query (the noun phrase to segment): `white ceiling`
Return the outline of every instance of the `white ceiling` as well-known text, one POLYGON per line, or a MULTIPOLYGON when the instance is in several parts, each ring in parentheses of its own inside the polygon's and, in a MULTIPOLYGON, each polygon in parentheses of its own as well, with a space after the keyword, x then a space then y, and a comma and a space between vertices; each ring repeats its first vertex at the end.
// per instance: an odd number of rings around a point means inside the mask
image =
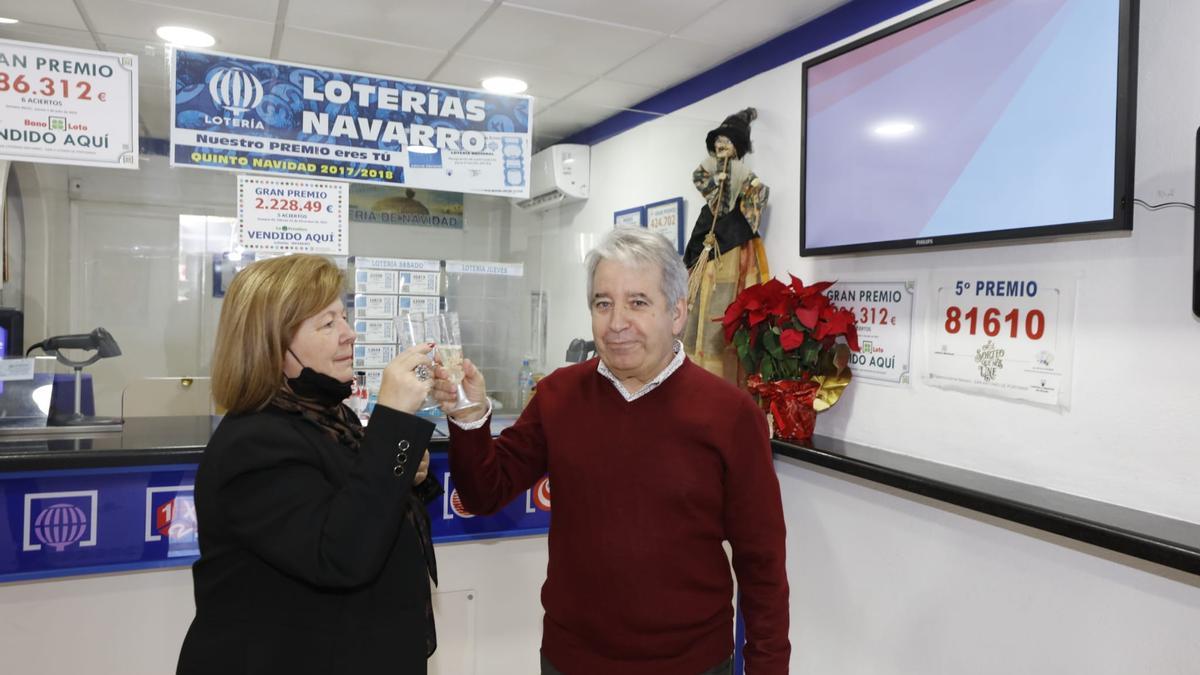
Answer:
POLYGON ((535 147, 542 148, 585 128, 849 1, 839 0, 338 0, 107 0, 0 0, 0 15, 21 20, 18 24, 0 26, 0 38, 140 54, 142 133, 159 138, 167 137, 170 89, 165 50, 153 31, 160 25, 186 25, 216 36, 215 51, 472 87, 489 75, 507 75, 525 79, 534 98, 535 147))

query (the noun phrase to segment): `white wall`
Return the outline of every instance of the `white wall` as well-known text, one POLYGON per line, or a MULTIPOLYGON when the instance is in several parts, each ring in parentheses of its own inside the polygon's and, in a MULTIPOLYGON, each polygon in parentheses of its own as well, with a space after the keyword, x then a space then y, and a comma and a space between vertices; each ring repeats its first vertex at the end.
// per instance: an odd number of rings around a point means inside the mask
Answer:
POLYGON ((788 550, 792 622, 792 673, 854 675, 1195 675, 1200 656, 1195 628, 1200 622, 1200 578, 997 519, 791 460, 777 461, 789 529, 788 550))

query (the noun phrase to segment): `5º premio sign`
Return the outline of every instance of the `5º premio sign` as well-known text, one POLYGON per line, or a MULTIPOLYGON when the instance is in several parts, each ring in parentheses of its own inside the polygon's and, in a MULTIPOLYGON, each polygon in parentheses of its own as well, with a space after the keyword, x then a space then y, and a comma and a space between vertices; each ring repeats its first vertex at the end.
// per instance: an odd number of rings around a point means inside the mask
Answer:
POLYGON ((137 58, 133 55, 73 49, 5 40, 0 40, 0 159, 8 160, 136 169, 138 165, 137 133, 138 113, 137 58))
POLYGON ((1055 275, 1021 274, 1008 273, 987 275, 976 272, 942 276, 933 285, 935 295, 929 320, 930 338, 929 384, 1059 407, 1067 407, 1073 346, 1074 280, 1055 275))

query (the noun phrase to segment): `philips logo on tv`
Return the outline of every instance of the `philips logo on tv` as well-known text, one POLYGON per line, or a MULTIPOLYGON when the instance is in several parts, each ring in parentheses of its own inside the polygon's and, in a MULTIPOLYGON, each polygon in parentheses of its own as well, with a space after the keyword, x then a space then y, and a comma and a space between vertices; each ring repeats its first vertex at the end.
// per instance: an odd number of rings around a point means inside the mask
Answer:
POLYGON ((932 245, 935 241, 931 238, 926 238, 924 239, 919 239, 914 241, 914 245, 919 246, 925 246, 932 245))

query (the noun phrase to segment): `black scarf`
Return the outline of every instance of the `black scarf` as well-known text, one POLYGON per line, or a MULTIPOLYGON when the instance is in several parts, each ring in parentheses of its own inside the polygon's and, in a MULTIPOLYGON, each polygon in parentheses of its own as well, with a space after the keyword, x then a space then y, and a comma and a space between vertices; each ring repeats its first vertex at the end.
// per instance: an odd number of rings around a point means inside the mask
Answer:
MULTIPOLYGON (((286 380, 271 402, 271 406, 288 413, 298 415, 324 432, 351 452, 357 453, 365 433, 357 415, 341 402, 351 394, 351 384, 342 382, 304 366, 299 377, 286 380)), ((435 586, 438 582, 436 561, 431 534, 431 525, 426 505, 443 494, 443 489, 436 479, 428 475, 423 482, 414 486, 410 495, 406 518, 416 531, 428 572, 435 586)), ((427 657, 433 654, 437 645, 432 603, 430 597, 426 602, 427 629, 426 634, 427 657)))

